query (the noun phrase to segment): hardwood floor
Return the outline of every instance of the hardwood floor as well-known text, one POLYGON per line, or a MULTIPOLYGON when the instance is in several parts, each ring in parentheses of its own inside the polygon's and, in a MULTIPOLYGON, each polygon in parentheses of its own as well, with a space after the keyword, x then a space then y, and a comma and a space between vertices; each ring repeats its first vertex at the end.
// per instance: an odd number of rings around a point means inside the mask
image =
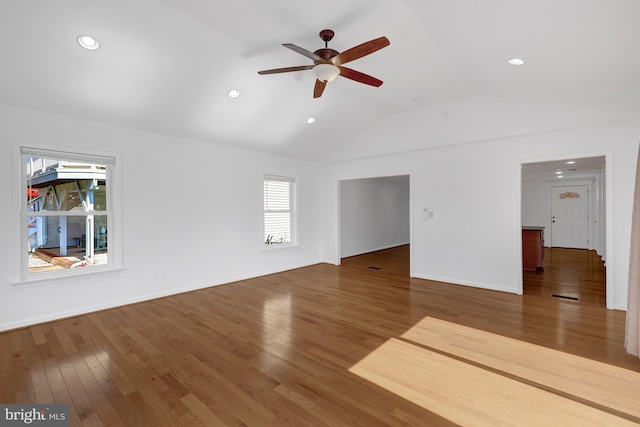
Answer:
POLYGON ((623 347, 625 313, 598 306, 529 295, 520 296, 416 279, 386 271, 353 266, 323 264, 6 332, 0 334, 0 403, 71 403, 72 426, 215 426, 340 426, 563 425, 640 425, 640 360, 626 354, 623 347))
POLYGON ((523 288, 524 294, 560 298, 575 302, 595 304, 606 306, 606 271, 602 261, 595 251, 591 250, 556 248, 545 248, 545 252, 542 271, 524 271, 523 280, 523 288))
MULTIPOLYGON (((542 271, 523 271, 523 290, 525 295, 534 295, 551 298, 560 298, 578 303, 587 303, 606 306, 606 271, 602 260, 595 251, 589 250, 558 248, 550 248, 546 247, 542 271)), ((366 268, 406 276, 410 275, 410 253, 409 244, 397 247, 341 259, 342 266, 351 267, 366 268)))
POLYGON ((351 267, 366 268, 372 270, 378 270, 403 276, 409 276, 410 272, 410 245, 400 246, 356 256, 348 257, 341 259, 341 266, 351 267))

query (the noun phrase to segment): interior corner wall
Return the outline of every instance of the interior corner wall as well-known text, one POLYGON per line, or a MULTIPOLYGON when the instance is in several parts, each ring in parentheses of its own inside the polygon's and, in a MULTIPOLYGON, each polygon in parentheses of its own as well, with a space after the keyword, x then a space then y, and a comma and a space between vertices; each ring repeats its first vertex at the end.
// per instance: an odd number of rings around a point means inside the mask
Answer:
POLYGON ((340 238, 341 258, 357 255, 402 245, 409 243, 410 233, 409 212, 410 200, 410 186, 409 179, 402 180, 391 177, 344 180, 340 184, 340 238))
MULTIPOLYGON (((546 233, 550 233, 550 213, 551 211, 549 183, 546 181, 537 180, 533 181, 522 181, 522 208, 521 212, 522 218, 522 226, 545 226, 546 233)), ((549 246, 549 239, 545 239, 545 246, 549 246)))
MULTIPOLYGON (((331 183, 346 177, 406 174, 411 174, 412 234, 412 273, 415 277, 517 293, 522 282, 521 257, 521 192, 520 165, 524 162, 545 161, 553 157, 587 157, 607 153, 607 172, 612 179, 612 187, 606 196, 610 202, 612 218, 606 218, 611 230, 608 234, 607 263, 613 283, 612 308, 626 310, 626 305, 632 202, 638 144, 640 140, 640 118, 543 132, 415 150, 409 152, 325 163, 323 188, 330 189, 324 193, 323 219, 324 260, 337 259, 335 240, 337 233, 337 191, 331 183), (433 218, 422 219, 420 213, 425 209, 433 211, 433 218)), ((418 128, 382 123, 380 135, 394 135, 395 139, 415 139, 418 128)))
POLYGON ((0 105, 0 194, 0 232, 4 244, 0 245, 0 331, 106 308, 313 264, 321 261, 322 249, 320 225, 317 219, 320 164, 258 153, 210 143, 177 138, 24 109, 0 105), (121 158, 122 258, 123 269, 115 272, 85 275, 63 280, 51 280, 27 284, 11 283, 12 262, 17 258, 9 239, 16 214, 11 198, 13 177, 12 143, 17 140, 64 146, 71 150, 84 148, 119 153, 121 158), (262 250, 262 180, 264 172, 297 177, 297 220, 298 246, 272 250, 262 250))

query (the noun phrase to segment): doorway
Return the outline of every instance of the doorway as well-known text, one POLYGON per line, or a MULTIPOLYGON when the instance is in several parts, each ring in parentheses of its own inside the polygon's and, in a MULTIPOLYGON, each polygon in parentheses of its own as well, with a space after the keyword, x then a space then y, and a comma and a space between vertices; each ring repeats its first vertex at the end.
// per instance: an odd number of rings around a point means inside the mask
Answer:
POLYGON ((554 160, 545 162, 522 163, 521 200, 521 226, 544 227, 544 256, 542 267, 534 271, 523 271, 523 293, 533 295, 609 306, 606 275, 604 264, 606 257, 606 225, 605 216, 607 199, 605 198, 606 156, 554 160))
POLYGON ((410 175, 393 176, 340 180, 338 184, 338 252, 340 264, 370 268, 370 270, 391 272, 406 276, 410 276, 410 244, 411 228, 410 205, 410 175))

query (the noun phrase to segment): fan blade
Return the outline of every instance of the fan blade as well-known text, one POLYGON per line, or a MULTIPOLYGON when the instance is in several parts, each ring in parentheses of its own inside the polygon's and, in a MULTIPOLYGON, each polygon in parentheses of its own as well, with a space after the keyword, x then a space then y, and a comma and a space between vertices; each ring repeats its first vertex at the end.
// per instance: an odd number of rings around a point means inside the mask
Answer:
POLYGON ((314 89, 314 93, 313 97, 315 98, 319 98, 322 94, 326 86, 326 82, 316 79, 316 81, 314 89))
POLYGON ((259 71, 258 74, 264 75, 268 74, 272 74, 290 72, 308 70, 312 69, 315 66, 311 65, 308 65, 304 66, 298 66, 282 68, 274 69, 259 71))
POLYGON ((284 43, 283 46, 288 48, 309 58, 317 62, 324 63, 329 63, 328 61, 316 54, 300 47, 293 44, 288 43, 284 43))
POLYGON ((385 37, 381 37, 364 43, 347 50, 330 59, 333 64, 338 66, 350 62, 375 52, 385 47, 390 45, 390 41, 385 37))
POLYGON ((373 86, 378 87, 384 83, 381 80, 355 70, 345 67, 339 66, 340 72, 340 76, 362 83, 373 86))

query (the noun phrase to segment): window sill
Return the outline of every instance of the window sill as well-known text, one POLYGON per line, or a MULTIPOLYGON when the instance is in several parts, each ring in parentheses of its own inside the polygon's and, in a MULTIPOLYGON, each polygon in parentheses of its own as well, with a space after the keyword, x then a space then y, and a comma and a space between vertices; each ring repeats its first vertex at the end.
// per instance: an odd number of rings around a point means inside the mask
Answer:
POLYGON ((88 269, 74 269, 74 271, 67 270, 37 273, 37 275, 23 277, 9 283, 13 286, 19 287, 33 285, 41 285, 41 284, 79 279, 85 279, 90 276, 112 273, 122 271, 124 268, 117 266, 95 266, 88 269))
POLYGON ((295 243, 291 243, 281 244, 277 243, 275 244, 268 244, 270 245, 263 244, 262 249, 264 251, 271 251, 281 249, 296 247, 299 245, 295 243))

